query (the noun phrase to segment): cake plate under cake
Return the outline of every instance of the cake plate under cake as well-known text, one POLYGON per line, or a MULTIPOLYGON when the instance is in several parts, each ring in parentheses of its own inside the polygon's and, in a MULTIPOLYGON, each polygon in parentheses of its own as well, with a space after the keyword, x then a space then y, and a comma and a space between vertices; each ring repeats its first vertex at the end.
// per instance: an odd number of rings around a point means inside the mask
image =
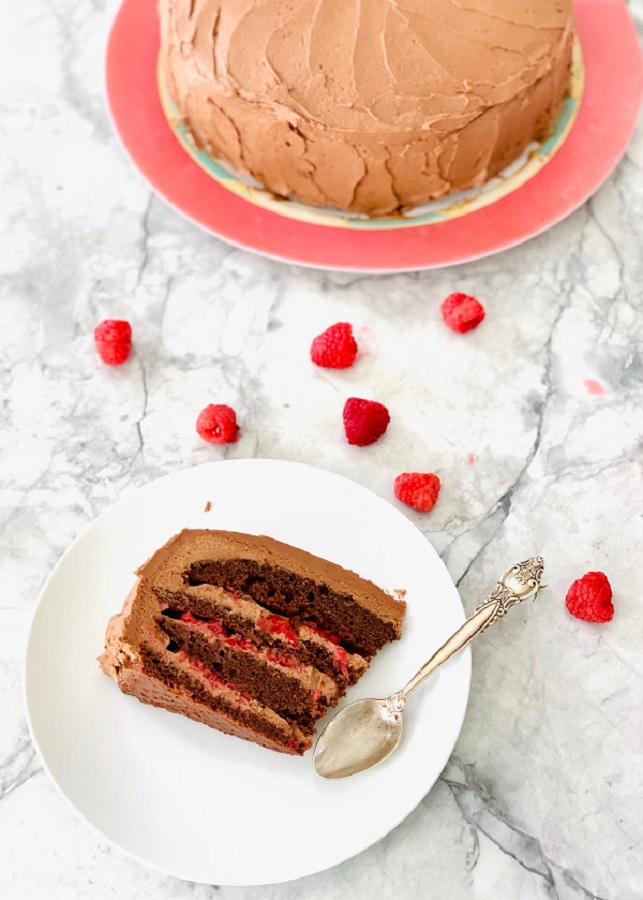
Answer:
POLYGON ((512 193, 483 208, 449 220, 398 228, 343 228, 296 220, 253 204, 222 186, 187 155, 168 125, 160 102, 157 81, 159 30, 155 0, 124 0, 115 20, 108 45, 106 78, 109 106, 115 127, 129 156, 151 187, 183 216, 230 243, 275 259, 314 267, 374 272, 391 272, 435 268, 476 259, 512 247, 548 229, 581 205, 608 177, 624 153, 636 122, 641 96, 643 70, 637 34, 623 0, 577 0, 574 11, 585 65, 585 87, 579 114, 563 146, 541 171, 512 193))
POLYGON ((298 878, 340 863, 381 839, 416 807, 440 775, 459 733, 468 700, 470 665, 468 650, 450 663, 414 700, 403 748, 387 763, 354 779, 328 783, 313 773, 311 752, 300 758, 271 752, 126 696, 99 669, 96 657, 102 651, 106 621, 119 609, 134 580, 133 570, 182 527, 220 528, 272 536, 353 569, 388 590, 405 589, 408 607, 401 640, 385 647, 340 705, 366 696, 386 696, 409 677, 464 620, 462 604, 446 569, 429 543, 402 512, 368 490, 332 473, 294 463, 260 460, 235 460, 208 464, 167 476, 129 495, 97 519, 63 556, 46 584, 32 623, 26 662, 26 698, 32 736, 50 776, 78 812, 106 838, 143 863, 168 874, 197 882, 232 885, 266 884, 298 878))

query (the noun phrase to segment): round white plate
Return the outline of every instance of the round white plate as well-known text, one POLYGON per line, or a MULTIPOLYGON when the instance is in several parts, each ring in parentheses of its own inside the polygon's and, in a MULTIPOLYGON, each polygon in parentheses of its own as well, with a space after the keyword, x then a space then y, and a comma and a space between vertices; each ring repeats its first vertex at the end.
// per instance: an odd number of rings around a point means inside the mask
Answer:
POLYGON ((103 835, 138 860, 162 872, 192 881, 228 885, 268 884, 297 878, 338 864, 381 839, 415 808, 437 779, 459 734, 468 698, 471 661, 467 650, 449 663, 409 703, 403 747, 385 763, 357 777, 329 783, 313 773, 310 751, 303 759, 273 753, 123 695, 97 665, 108 617, 118 611, 133 582, 133 570, 182 527, 209 527, 267 534, 353 569, 388 590, 405 589, 408 608, 401 641, 383 648, 362 680, 349 691, 348 700, 388 694, 399 688, 464 619, 460 598, 442 562, 425 538, 401 512, 363 487, 328 472, 293 463, 262 460, 235 460, 208 464, 167 476, 129 495, 97 519, 64 554, 44 588, 31 627, 26 660, 26 694, 31 733, 48 772, 77 811, 103 835))

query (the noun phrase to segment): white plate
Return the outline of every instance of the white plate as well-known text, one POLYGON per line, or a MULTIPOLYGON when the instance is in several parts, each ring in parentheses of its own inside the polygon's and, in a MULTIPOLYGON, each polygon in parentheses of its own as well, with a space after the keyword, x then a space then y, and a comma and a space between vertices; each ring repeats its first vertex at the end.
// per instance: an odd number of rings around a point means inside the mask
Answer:
POLYGON ((191 881, 230 885, 268 884, 301 877, 338 864, 381 839, 415 808, 437 779, 459 734, 468 698, 471 661, 467 650, 449 663, 408 703, 405 740, 399 751, 381 766, 354 778, 329 783, 313 774, 310 751, 303 759, 275 754, 126 696, 97 668, 108 618, 119 609, 133 581, 132 571, 168 538, 183 527, 211 527, 267 534, 349 567, 388 590, 405 589, 408 608, 401 641, 384 648, 362 680, 349 691, 348 701, 367 696, 385 696, 397 689, 464 619, 460 598, 442 562, 423 536, 402 513, 363 487, 328 472, 293 463, 259 460, 236 460, 208 464, 167 476, 128 496, 96 520, 65 553, 44 587, 32 624, 26 659, 26 695, 31 732, 49 774, 77 811, 103 835, 138 860, 162 872, 191 881), (202 512, 209 499, 212 511, 202 512))

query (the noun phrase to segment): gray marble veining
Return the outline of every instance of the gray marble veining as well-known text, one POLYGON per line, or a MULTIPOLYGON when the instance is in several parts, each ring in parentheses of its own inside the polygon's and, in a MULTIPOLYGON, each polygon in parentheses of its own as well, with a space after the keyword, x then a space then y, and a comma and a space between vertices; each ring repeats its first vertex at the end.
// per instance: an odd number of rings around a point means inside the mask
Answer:
MULTIPOLYGON (((6 3, 0 36, 1 132, 0 175, 0 291, 4 324, 0 331, 2 584, 0 622, 0 895, 4 898, 224 898, 243 900, 432 898, 490 900, 643 900, 643 624, 640 556, 643 543, 643 253, 643 131, 638 130, 618 170, 588 204, 551 231, 498 257, 438 272, 379 277, 313 272, 258 259, 199 232, 154 198, 125 160, 109 128, 102 93, 103 47, 117 0, 6 3), (470 611, 507 561, 537 552, 546 557, 549 592, 527 611, 518 610, 475 647, 471 702, 463 730, 447 770, 415 812, 387 838, 354 860, 300 882, 260 889, 189 885, 147 870, 111 848, 74 815, 47 779, 27 735, 20 684, 24 644, 34 603, 47 573, 70 541, 119 496, 163 473, 224 456, 296 459, 342 472, 391 499, 393 476, 402 470, 435 469, 445 485, 438 506, 429 516, 408 513, 442 555, 470 611), (569 617, 562 599, 571 580, 589 569, 605 569, 615 589, 616 617, 601 629, 569 617), (366 353, 358 366, 341 374, 315 370, 306 363, 311 336, 339 319, 353 321, 366 353), (340 408, 350 394, 384 400, 396 419, 385 440, 364 451, 344 444, 340 408), (96 364, 91 335, 97 320, 124 316, 133 323, 136 350, 129 364, 115 371, 96 364), (235 405, 243 428, 239 443, 222 450, 206 445, 194 434, 195 413, 211 400, 235 405), (463 339, 447 334, 439 319, 438 303, 453 290, 475 293, 488 308, 484 327, 463 339)), ((629 4, 638 24, 643 26, 643 2, 629 4)))

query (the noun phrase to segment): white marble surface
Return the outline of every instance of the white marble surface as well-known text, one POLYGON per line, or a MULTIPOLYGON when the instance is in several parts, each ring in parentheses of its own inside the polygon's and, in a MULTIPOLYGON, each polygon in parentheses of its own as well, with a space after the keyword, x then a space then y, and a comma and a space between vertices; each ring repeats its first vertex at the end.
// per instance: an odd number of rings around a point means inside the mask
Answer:
MULTIPOLYGON (((0 892, 2 898, 228 898, 232 900, 431 898, 490 900, 641 900, 643 896, 643 688, 641 595, 643 395, 643 132, 638 131, 621 166, 589 204, 547 234, 496 258, 439 272, 376 278, 311 272, 261 260, 202 234, 152 197, 120 152, 107 121, 102 93, 102 54, 116 0, 8 1, 0 34, 0 83, 3 87, 0 165, 1 416, 2 597, 0 601, 0 892), (21 684, 24 643, 36 598, 48 572, 69 542, 120 495, 164 473, 223 456, 298 459, 343 473, 390 498, 392 477, 401 470, 437 470, 445 483, 439 504, 430 516, 410 515, 443 556, 470 611, 505 564, 534 551, 546 556, 549 590, 534 606, 516 613, 476 646, 470 707, 461 737, 444 775, 414 813, 383 842, 334 870, 289 885, 248 889, 190 885, 150 872, 111 848, 74 815, 49 782, 27 736, 21 684), (602 629, 570 618, 562 602, 568 583, 588 569, 605 569, 615 589, 616 617, 602 629), (350 320, 361 333, 365 356, 353 370, 335 374, 312 369, 306 358, 310 337, 336 320, 350 320), (340 424, 344 396, 373 396, 389 405, 394 421, 384 441, 364 450, 345 445, 340 424), (114 371, 97 364, 90 335, 97 320, 123 315, 133 323, 137 351, 127 365, 114 371), (193 433, 196 412, 210 401, 234 404, 244 428, 239 443, 223 450, 206 445, 193 433), (464 339, 448 333, 439 321, 438 304, 453 289, 477 294, 489 311, 484 326, 464 339), (588 391, 587 378, 601 383, 604 394, 588 391)), ((643 24, 643 1, 630 6, 643 24)))

